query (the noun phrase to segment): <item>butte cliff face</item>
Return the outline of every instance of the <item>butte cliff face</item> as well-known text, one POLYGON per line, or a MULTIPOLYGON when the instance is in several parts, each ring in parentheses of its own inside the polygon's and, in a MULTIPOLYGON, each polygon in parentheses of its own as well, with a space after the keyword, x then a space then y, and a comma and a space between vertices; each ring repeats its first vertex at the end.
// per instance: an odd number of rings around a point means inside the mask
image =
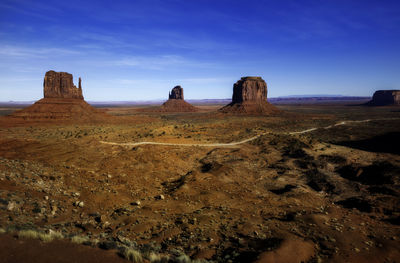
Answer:
POLYGON ((233 85, 233 90, 232 103, 241 103, 245 101, 262 102, 267 100, 267 85, 265 81, 260 77, 243 77, 233 85))
POLYGON ((183 89, 181 86, 177 86, 173 88, 169 94, 169 99, 175 99, 184 100, 183 89))
POLYGON ((252 114, 261 115, 279 112, 277 108, 267 102, 267 85, 265 81, 260 77, 243 77, 233 85, 233 89, 232 102, 219 110, 221 112, 227 113, 246 114, 252 114))
POLYGON ((78 99, 83 99, 81 83, 81 78, 79 78, 79 88, 76 87, 73 82, 73 75, 65 72, 48 71, 45 75, 43 87, 44 87, 44 98, 55 98, 78 99))
POLYGON ((146 111, 155 112, 195 112, 199 109, 195 107, 184 100, 183 89, 181 86, 175 86, 169 93, 169 99, 165 102, 159 107, 153 108, 146 108, 139 111, 141 111, 148 112, 146 111))
POLYGON ((400 105, 400 90, 377 90, 373 95, 373 96, 372 100, 367 103, 367 105, 374 106, 396 105, 400 105))
POLYGON ((90 105, 83 99, 81 81, 81 77, 79 80, 78 88, 74 85, 72 73, 49 71, 45 74, 43 86, 44 97, 32 105, 19 111, 14 112, 10 117, 11 119, 27 121, 79 121, 91 121, 104 120, 104 118, 109 116, 102 111, 95 108, 90 105))
POLYGON ((169 94, 169 98, 159 109, 159 111, 164 112, 196 112, 197 108, 192 105, 188 103, 184 100, 183 88, 180 86, 175 86, 171 91, 169 94))

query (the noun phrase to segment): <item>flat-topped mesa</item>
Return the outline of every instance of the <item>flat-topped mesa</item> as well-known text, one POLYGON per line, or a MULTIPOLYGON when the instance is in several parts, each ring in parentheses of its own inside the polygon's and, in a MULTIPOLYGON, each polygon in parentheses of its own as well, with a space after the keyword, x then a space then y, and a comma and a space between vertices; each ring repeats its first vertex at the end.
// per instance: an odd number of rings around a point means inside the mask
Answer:
POLYGON ((232 103, 239 103, 247 101, 258 102, 263 102, 267 100, 267 85, 265 81, 260 77, 243 77, 234 84, 233 90, 232 103))
POLYGON ((265 81, 260 77, 243 77, 233 85, 233 89, 232 102, 218 110, 224 113, 240 114, 263 115, 275 114, 280 112, 276 107, 267 102, 267 85, 265 81))
POLYGON ((400 90, 377 90, 373 95, 373 96, 372 100, 367 103, 369 105, 376 106, 395 105, 400 105, 400 90))
POLYGON ((78 99, 83 99, 81 83, 81 78, 79 78, 79 85, 77 89, 73 82, 73 75, 65 72, 56 72, 51 70, 51 71, 46 72, 43 85, 44 89, 44 98, 55 98, 78 99))
POLYGON ((175 86, 171 91, 169 94, 169 99, 175 99, 184 100, 183 89, 181 86, 175 86))

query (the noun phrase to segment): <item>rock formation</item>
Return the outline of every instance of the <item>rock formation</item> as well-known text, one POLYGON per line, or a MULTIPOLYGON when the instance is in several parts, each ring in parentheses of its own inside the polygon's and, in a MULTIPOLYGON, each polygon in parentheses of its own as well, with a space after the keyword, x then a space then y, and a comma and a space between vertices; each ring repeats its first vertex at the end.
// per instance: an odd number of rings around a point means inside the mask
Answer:
POLYGON ((109 116, 102 111, 95 108, 90 105, 83 99, 81 82, 81 78, 79 78, 78 88, 74 85, 72 73, 49 71, 45 74, 43 87, 44 93, 44 98, 36 102, 32 105, 19 111, 14 112, 10 117, 10 118, 34 121, 44 121, 51 120, 58 121, 63 120, 86 121, 101 120, 109 116))
POLYGON ((169 99, 177 99, 184 100, 183 90, 184 89, 180 87, 182 86, 177 86, 172 89, 172 90, 169 94, 169 99))
POLYGON ((61 72, 49 71, 45 74, 44 82, 43 87, 44 85, 44 98, 58 98, 79 99, 83 99, 81 83, 81 78, 79 78, 79 89, 73 83, 73 75, 65 72, 61 72))
POLYGON ((243 77, 233 85, 233 90, 232 103, 241 103, 245 101, 262 102, 266 101, 267 97, 267 86, 264 80, 260 77, 243 77))
POLYGON ((376 106, 395 105, 400 105, 400 90, 377 90, 373 95, 373 96, 372 100, 367 103, 367 105, 372 106, 376 106))
POLYGON ((233 85, 233 91, 232 102, 220 109, 220 112, 228 113, 251 114, 268 114, 280 111, 277 108, 267 102, 267 85, 264 80, 260 77, 243 77, 233 85))
POLYGON ((198 109, 184 100, 183 89, 181 86, 175 86, 169 93, 169 98, 161 107, 151 108, 140 110, 143 111, 147 111, 166 112, 194 112, 198 111, 198 109))

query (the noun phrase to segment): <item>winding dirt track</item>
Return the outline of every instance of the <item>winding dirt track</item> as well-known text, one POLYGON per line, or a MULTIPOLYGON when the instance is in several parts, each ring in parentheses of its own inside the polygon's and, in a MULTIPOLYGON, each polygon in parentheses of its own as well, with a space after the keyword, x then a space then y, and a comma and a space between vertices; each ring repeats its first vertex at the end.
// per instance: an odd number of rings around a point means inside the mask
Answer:
MULTIPOLYGON (((100 143, 112 145, 125 146, 133 147, 143 145, 157 145, 170 146, 193 147, 215 147, 234 148, 239 147, 239 145, 252 141, 258 138, 263 135, 271 133, 272 132, 265 132, 247 139, 235 142, 227 143, 220 143, 198 144, 187 144, 175 143, 153 142, 134 142, 122 143, 110 142, 100 141, 100 143)), ((283 134, 295 135, 308 133, 320 129, 329 129, 335 127, 349 124, 354 123, 363 123, 372 121, 389 120, 397 120, 400 118, 385 118, 381 119, 374 119, 358 120, 342 121, 335 124, 324 127, 315 127, 300 131, 284 133, 283 134)))

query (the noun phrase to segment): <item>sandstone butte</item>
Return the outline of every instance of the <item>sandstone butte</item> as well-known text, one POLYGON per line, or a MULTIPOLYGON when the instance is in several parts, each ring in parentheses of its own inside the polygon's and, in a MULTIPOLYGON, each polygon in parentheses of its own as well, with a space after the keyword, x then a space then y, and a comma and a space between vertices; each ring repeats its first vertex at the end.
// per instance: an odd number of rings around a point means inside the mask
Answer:
POLYGON ((227 113, 241 114, 264 115, 278 113, 279 111, 276 107, 267 102, 267 85, 265 81, 260 77, 243 77, 233 85, 233 89, 232 102, 219 110, 220 112, 227 113))
POLYGON ((184 96, 183 89, 181 86, 177 86, 173 88, 169 94, 169 98, 159 109, 160 112, 194 112, 198 111, 198 109, 184 100, 184 96))
POLYGON ((372 106, 381 106, 392 105, 396 105, 400 106, 400 90, 377 90, 373 95, 373 96, 372 100, 367 103, 367 105, 372 106))
POLYGON ((99 120, 109 116, 102 111, 94 108, 85 101, 82 92, 82 82, 80 77, 79 80, 78 88, 73 84, 73 75, 65 72, 56 72, 51 70, 45 73, 43 87, 44 97, 27 108, 14 112, 9 118, 18 120, 18 119, 38 121, 55 120, 75 120, 79 121, 94 120, 99 120))

